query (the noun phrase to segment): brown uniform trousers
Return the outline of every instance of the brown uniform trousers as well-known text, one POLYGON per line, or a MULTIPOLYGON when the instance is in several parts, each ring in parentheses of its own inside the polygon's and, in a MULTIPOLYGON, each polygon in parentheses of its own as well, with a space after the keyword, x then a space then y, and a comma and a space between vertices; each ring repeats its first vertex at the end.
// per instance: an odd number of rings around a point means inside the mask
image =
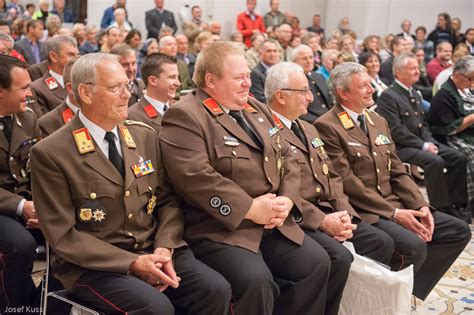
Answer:
POLYGON ((436 211, 433 213, 435 228, 431 242, 425 243, 417 235, 391 220, 396 208, 405 209, 417 209, 428 205, 415 183, 407 173, 396 154, 396 150, 386 121, 373 111, 366 111, 368 135, 364 133, 343 109, 339 104, 315 122, 323 139, 327 151, 335 168, 343 178, 344 190, 363 221, 370 223, 392 237, 395 244, 395 253, 390 264, 393 269, 398 270, 414 264, 415 277, 414 294, 421 299, 425 298, 461 252, 471 237, 468 225, 460 220, 436 211))

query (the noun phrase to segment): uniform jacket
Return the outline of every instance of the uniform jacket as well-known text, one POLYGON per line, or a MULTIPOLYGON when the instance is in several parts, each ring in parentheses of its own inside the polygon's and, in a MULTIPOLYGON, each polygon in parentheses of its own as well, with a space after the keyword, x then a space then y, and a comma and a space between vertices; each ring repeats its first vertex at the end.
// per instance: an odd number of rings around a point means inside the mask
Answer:
POLYGON ((43 115, 47 113, 55 108, 63 102, 67 98, 67 93, 65 89, 59 85, 59 84, 51 75, 48 70, 43 76, 43 77, 35 81, 31 85, 31 89, 37 102, 43 113, 43 115), (48 86, 47 81, 51 80, 55 82, 48 86))
POLYGON ((40 140, 40 131, 35 114, 30 109, 25 112, 13 115, 11 140, 10 144, 1 130, 0 133, 0 214, 14 217, 21 200, 25 198, 31 200, 30 175, 30 166, 29 160, 31 147, 40 140))
POLYGON ((118 131, 122 150, 125 169, 124 179, 102 152, 90 135, 90 140, 95 148, 90 152, 81 154, 78 149, 79 145, 89 146, 84 126, 77 115, 68 124, 42 141, 36 150, 32 151, 32 184, 36 207, 42 230, 53 251, 51 264, 54 275, 62 282, 66 289, 70 290, 76 280, 87 270, 95 270, 127 274, 130 265, 140 254, 152 252, 155 247, 175 248, 183 246, 182 235, 182 217, 179 209, 166 181, 161 162, 156 132, 147 126, 140 123, 124 123, 131 136, 133 145, 127 144, 121 131, 118 131), (150 160, 153 172, 136 178, 131 166, 150 160), (72 133, 82 129, 80 133, 82 139, 76 144, 72 133), (156 206, 153 206, 153 196, 156 197, 156 206))
POLYGON ((67 105, 64 100, 60 105, 48 113, 47 113, 41 117, 38 122, 43 138, 48 136, 60 128, 68 122, 74 117, 74 113, 71 108, 67 105))
POLYGON ((147 38, 158 38, 160 30, 163 24, 172 28, 173 30, 173 35, 177 30, 177 26, 175 21, 174 14, 170 11, 164 9, 161 14, 156 8, 146 11, 145 16, 146 28, 148 32, 147 38))
POLYGON ((309 203, 302 203, 303 207, 302 217, 295 220, 305 229, 314 230, 318 229, 326 213, 348 210, 349 215, 358 216, 343 191, 343 186, 341 177, 334 170, 330 160, 324 148, 324 143, 320 142, 320 135, 314 126, 302 120, 298 119, 296 121, 304 135, 307 141, 307 145, 303 144, 293 131, 280 122, 279 126, 281 131, 281 136, 290 144, 293 151, 296 155, 300 170, 301 182, 300 191, 301 197, 309 203))
POLYGON ((128 119, 142 122, 152 127, 159 134, 160 128, 161 130, 161 125, 162 115, 143 97, 136 103, 129 108, 128 113, 128 119))
POLYGON ((30 77, 31 81, 34 81, 44 76, 45 73, 47 73, 50 67, 49 61, 48 60, 44 60, 38 64, 31 65, 28 70, 30 77))
POLYGON ((376 223, 381 216, 387 219, 391 219, 396 208, 407 209, 417 209, 428 205, 412 178, 407 174, 403 165, 396 154, 396 150, 387 123, 382 117, 371 111, 366 111, 368 134, 368 138, 364 133, 343 109, 339 104, 316 121, 315 125, 322 137, 327 151, 335 169, 343 180, 344 192, 363 220, 369 223, 376 223), (346 130, 338 116, 342 114, 346 113, 349 123, 346 130))
POLYGON ((143 90, 145 89, 145 85, 143 81, 140 79, 134 79, 133 82, 133 89, 131 93, 131 97, 129 99, 129 103, 128 101, 129 107, 130 107, 141 99, 143 95, 143 90))
POLYGON ((412 148, 422 149, 424 142, 438 143, 433 137, 430 130, 424 119, 424 112, 421 106, 422 97, 413 89, 413 96, 410 96, 409 92, 394 82, 394 84, 384 91, 378 100, 377 112, 387 120, 392 136, 397 148, 414 147, 412 148))
POLYGON ((300 118, 312 124, 318 118, 328 111, 332 107, 334 102, 331 96, 326 82, 323 76, 315 72, 311 72, 307 77, 309 85, 314 98, 312 102, 308 106, 307 110, 307 114, 301 116, 300 118))
POLYGON ((251 74, 251 86, 250 91, 256 99, 260 101, 261 102, 266 103, 265 93, 264 95, 265 88, 266 72, 267 70, 264 65, 260 62, 252 69, 251 74))
MULTIPOLYGON (((262 226, 244 218, 251 206, 254 198, 267 193, 273 193, 290 198, 294 203, 297 210, 301 209, 299 190, 299 172, 295 158, 288 144, 282 140, 267 107, 252 98, 243 113, 245 118, 253 128, 263 143, 263 150, 255 143, 235 121, 220 108, 218 104, 202 90, 187 95, 168 109, 163 118, 160 139, 164 163, 171 180, 173 187, 185 202, 183 206, 186 227, 185 236, 191 243, 204 239, 245 248, 257 253, 264 230, 262 226)), ((304 234, 290 215, 279 229, 284 236, 298 244, 302 243, 304 234)))

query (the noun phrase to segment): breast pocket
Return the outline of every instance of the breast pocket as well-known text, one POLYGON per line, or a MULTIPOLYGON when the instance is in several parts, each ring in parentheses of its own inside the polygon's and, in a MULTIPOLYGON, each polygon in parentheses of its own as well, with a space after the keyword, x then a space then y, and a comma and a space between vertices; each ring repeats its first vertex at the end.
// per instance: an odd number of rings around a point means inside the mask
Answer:
POLYGON ((252 176, 251 170, 248 166, 248 162, 250 161, 251 155, 249 148, 241 144, 237 146, 230 146, 223 144, 215 144, 215 150, 217 159, 214 163, 214 168, 220 173, 224 176, 229 178, 236 182, 243 178, 250 179, 252 176))
POLYGON ((355 175, 359 177, 363 177, 367 175, 367 170, 371 170, 373 167, 373 162, 372 157, 367 147, 358 147, 349 150, 348 155, 352 170, 355 175))

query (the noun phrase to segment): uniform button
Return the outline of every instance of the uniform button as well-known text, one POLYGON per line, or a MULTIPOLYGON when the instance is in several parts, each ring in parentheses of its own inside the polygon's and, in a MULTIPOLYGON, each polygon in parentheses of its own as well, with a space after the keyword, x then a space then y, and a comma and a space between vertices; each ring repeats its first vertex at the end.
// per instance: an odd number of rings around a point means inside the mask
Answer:
POLYGON ((128 219, 132 219, 133 215, 131 212, 128 216, 128 219))
POLYGON ((235 157, 237 154, 235 150, 232 150, 232 153, 235 157))
POLYGON ((318 97, 319 96, 322 94, 319 92, 316 93, 318 97))
POLYGON ((447 169, 445 168, 443 168, 443 173, 447 174, 445 173, 447 173, 447 169))
POLYGON ((312 158, 310 158, 310 162, 313 163, 314 161, 314 159, 312 158))
POLYGON ((321 108, 326 108, 326 105, 324 104, 320 105, 323 107, 321 108))
POLYGON ((318 178, 317 174, 315 173, 313 173, 314 177, 317 178, 318 178))
POLYGON ((268 162, 269 161, 268 156, 264 156, 266 157, 264 158, 265 162, 268 162))
POLYGON ((9 159, 10 162, 13 162, 14 160, 13 156, 12 158, 11 156, 9 159))
POLYGON ((13 178, 16 179, 16 174, 13 174, 13 178))
POLYGON ((381 190, 381 188, 378 184, 377 186, 377 189, 380 190, 381 190))
POLYGON ((134 246, 134 249, 138 249, 139 245, 137 242, 134 246))
POLYGON ((421 123, 417 126, 420 128, 422 128, 422 124, 421 123))
POLYGON ((418 116, 418 112, 416 111, 413 113, 417 116, 418 116))
POLYGON ((270 175, 269 177, 268 175, 267 180, 270 182, 272 182, 270 175))
POLYGON ((376 172, 379 173, 380 173, 380 171, 377 167, 376 172))
POLYGON ((357 157, 361 157, 361 156, 360 152, 357 152, 357 157))
POLYGON ((130 191, 128 190, 125 192, 125 196, 128 197, 131 195, 130 191))
POLYGON ((92 199, 96 199, 97 196, 96 193, 95 194, 94 192, 90 194, 90 198, 92 199))
POLYGON ((317 187, 316 190, 317 193, 321 192, 321 188, 319 187, 317 187))
POLYGON ((376 156, 377 156, 377 154, 374 150, 373 155, 376 156))
POLYGON ((133 233, 129 232, 127 232, 128 237, 129 236, 133 236, 133 233))

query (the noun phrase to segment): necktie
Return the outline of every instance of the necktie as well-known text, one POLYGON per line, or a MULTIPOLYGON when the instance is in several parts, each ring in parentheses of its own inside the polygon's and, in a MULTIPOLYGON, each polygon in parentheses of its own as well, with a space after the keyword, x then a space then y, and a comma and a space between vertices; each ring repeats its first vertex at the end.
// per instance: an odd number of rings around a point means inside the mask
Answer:
POLYGON ((123 161, 118 151, 115 141, 115 134, 111 132, 106 132, 105 139, 106 140, 108 141, 109 145, 108 156, 109 154, 109 159, 114 166, 121 175, 123 178, 125 173, 124 168, 123 161))
POLYGON ((229 111, 229 115, 234 118, 239 125, 250 137, 255 143, 256 144, 261 147, 261 143, 256 135, 245 121, 243 115, 241 111, 229 111))
POLYGON ((367 127, 365 122, 365 118, 363 114, 361 115, 359 115, 357 119, 359 122, 360 123, 359 126, 366 135, 367 135, 368 131, 367 132, 367 127))
POLYGON ((5 136, 7 139, 9 143, 11 139, 12 127, 12 120, 10 116, 5 116, 0 118, 0 129, 2 129, 5 136))
POLYGON ((292 122, 291 127, 291 129, 294 133, 301 141, 306 147, 307 145, 307 141, 303 133, 300 128, 296 122, 292 122))

